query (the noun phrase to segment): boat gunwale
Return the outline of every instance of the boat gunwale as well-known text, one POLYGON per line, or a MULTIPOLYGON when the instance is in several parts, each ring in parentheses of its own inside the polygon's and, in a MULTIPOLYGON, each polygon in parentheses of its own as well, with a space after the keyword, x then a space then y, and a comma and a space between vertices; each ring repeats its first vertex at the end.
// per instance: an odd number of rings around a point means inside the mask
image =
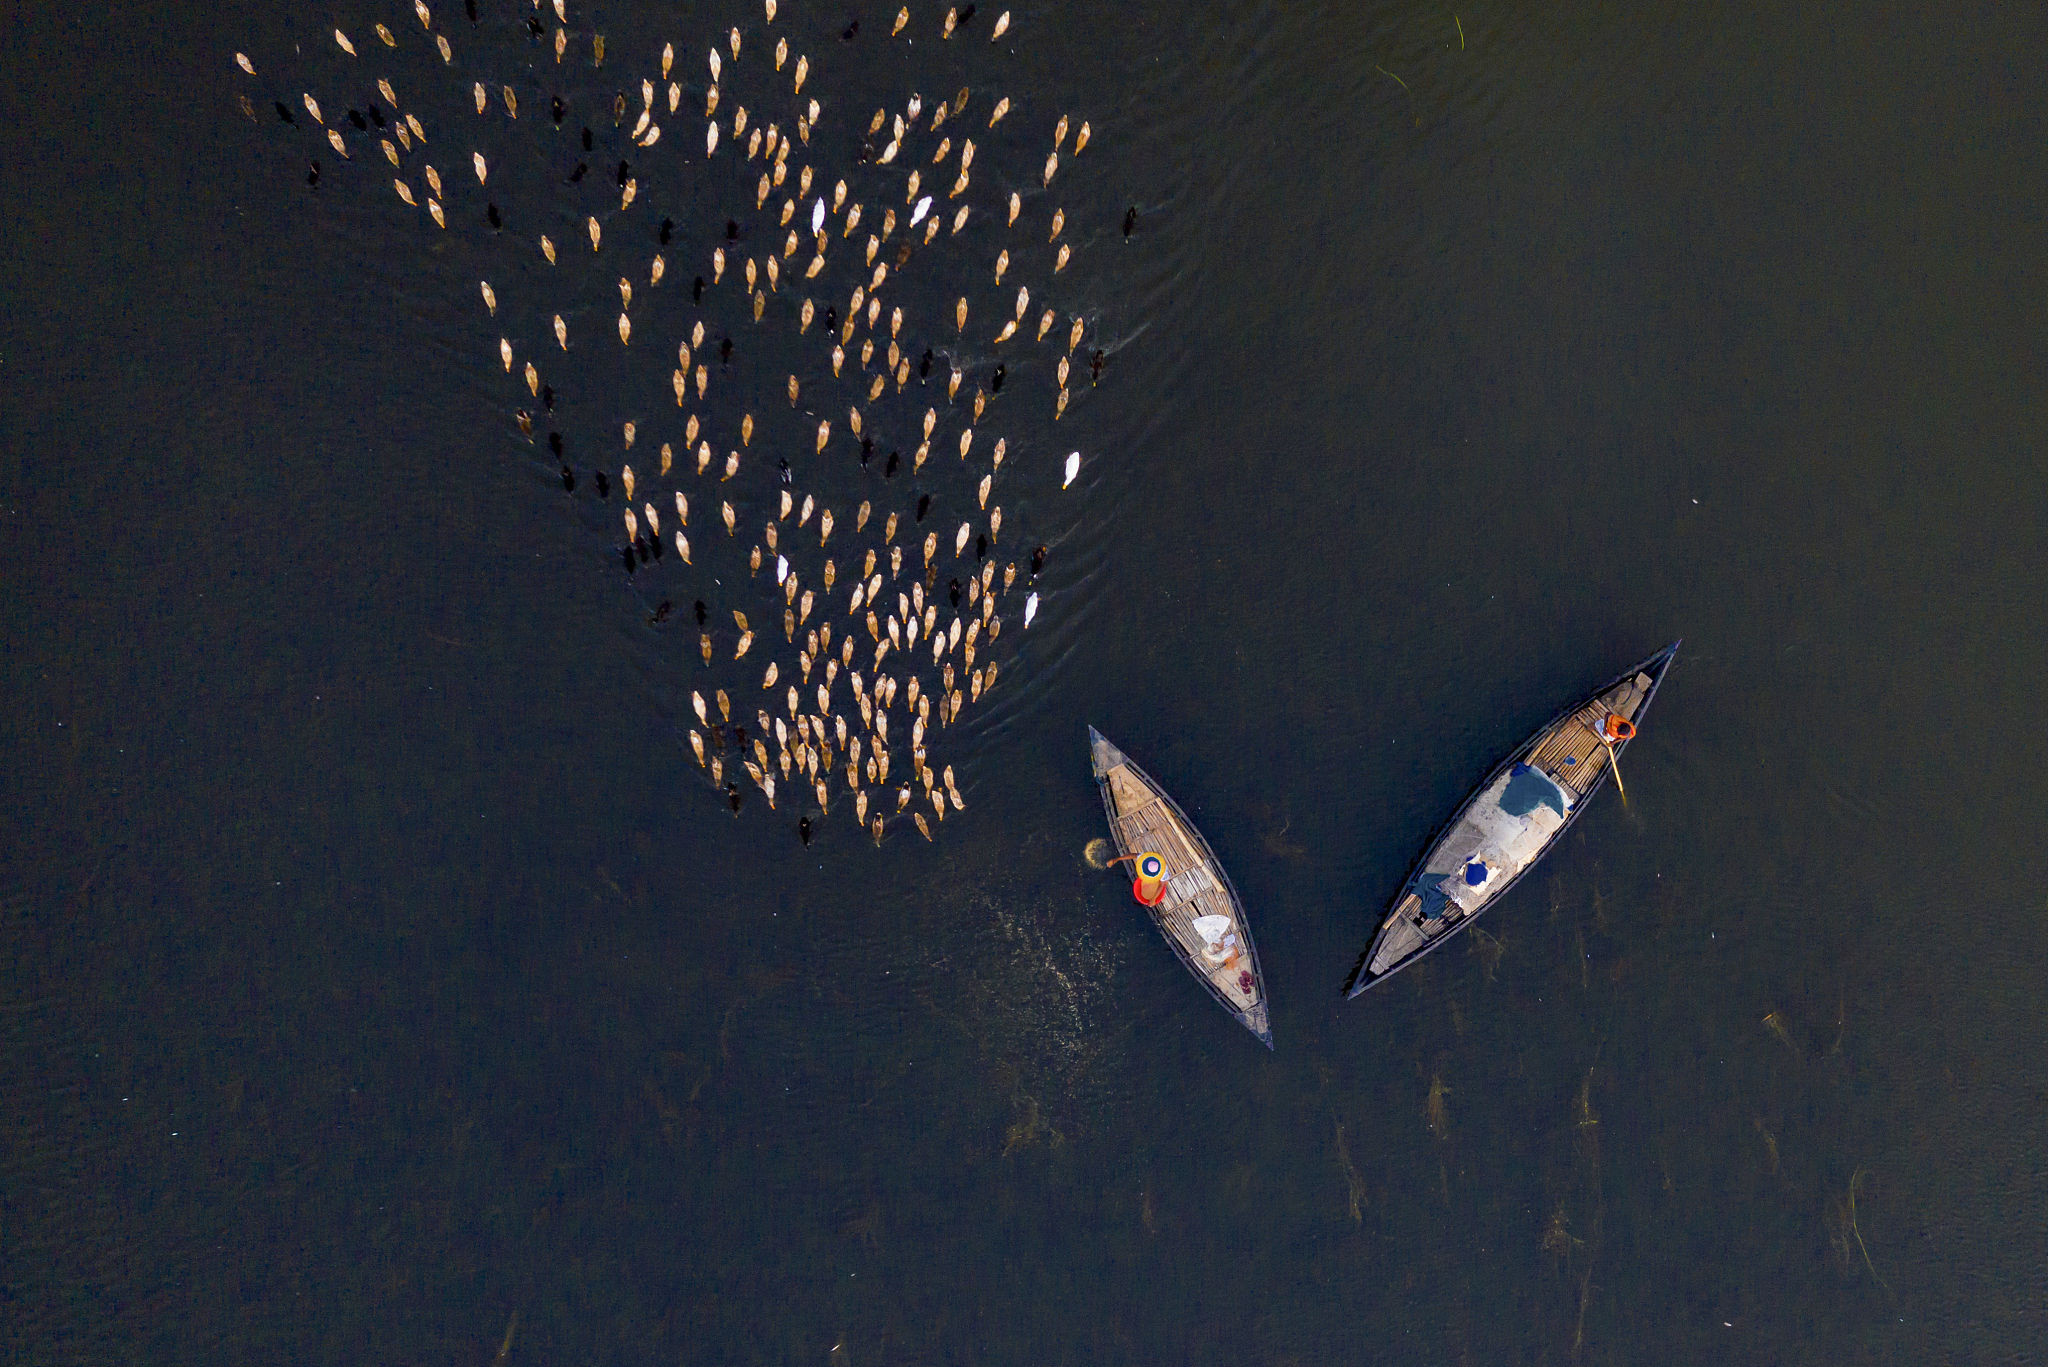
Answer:
MULTIPOLYGON (((1431 834, 1423 852, 1412 865, 1386 910, 1389 916, 1398 907, 1441 844, 1453 832, 1476 803, 1500 776, 1531 752, 1535 744, 1570 717, 1638 673, 1651 673, 1651 684, 1632 720, 1638 729, 1683 641, 1682 637, 1577 699, 1535 729, 1483 778, 1444 822, 1431 834)), ((1571 811, 1534 859, 1517 872, 1475 912, 1466 916, 1446 933, 1382 973, 1372 976, 1368 966, 1392 927, 1383 920, 1356 967, 1344 993, 1346 1000, 1356 998, 1447 944, 1503 900, 1526 874, 1539 865, 1588 807, 1614 769, 1612 762, 1602 767, 1590 788, 1574 803, 1571 811)), ((1631 742, 1624 740, 1612 748, 1615 756, 1631 742)))
MULTIPOLYGON (((1210 979, 1208 972, 1164 925, 1155 906, 1145 908, 1149 919, 1185 967, 1232 1017, 1269 1048, 1273 1049, 1270 1019, 1270 1001, 1255 942, 1243 902, 1221 861, 1198 828, 1161 784, 1098 730, 1089 723, 1091 765, 1093 769, 1094 739, 1111 746, 1122 758, 1122 764, 1132 772, 1158 800, 1164 803, 1203 855, 1209 868, 1218 876, 1234 910, 1259 992, 1259 1005, 1267 1008, 1267 1029, 1258 1031, 1210 979)), ((1122 838, 1117 826, 1117 815, 1106 771, 1094 775, 1113 837, 1122 855, 1122 838)))

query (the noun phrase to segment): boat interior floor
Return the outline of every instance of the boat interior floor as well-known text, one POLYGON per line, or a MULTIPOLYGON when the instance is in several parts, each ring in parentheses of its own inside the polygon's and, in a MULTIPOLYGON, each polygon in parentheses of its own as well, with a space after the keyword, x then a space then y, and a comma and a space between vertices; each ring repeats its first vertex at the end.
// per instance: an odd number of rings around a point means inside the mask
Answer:
POLYGON ((1208 940, 1193 926, 1196 918, 1221 915, 1236 926, 1240 920, 1230 897, 1171 808, 1135 778, 1124 765, 1117 765, 1106 776, 1116 807, 1116 833, 1123 853, 1153 851, 1161 855, 1167 865, 1166 895, 1153 910, 1154 917, 1235 1011, 1248 1013, 1260 1004, 1258 985, 1246 957, 1233 954, 1216 963, 1207 957, 1208 940))

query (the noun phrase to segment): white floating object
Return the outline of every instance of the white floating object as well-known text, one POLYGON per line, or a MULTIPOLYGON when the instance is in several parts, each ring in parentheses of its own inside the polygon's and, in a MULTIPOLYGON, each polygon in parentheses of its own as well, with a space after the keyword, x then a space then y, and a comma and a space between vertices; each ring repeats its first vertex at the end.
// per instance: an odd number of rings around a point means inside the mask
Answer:
POLYGON ((822 195, 815 200, 811 218, 811 231, 814 236, 822 231, 826 215, 826 208, 822 195))
POLYGON ((910 221, 910 226, 914 227, 923 221, 930 211, 932 203, 932 197, 927 195, 918 201, 913 211, 910 221))
POLYGON ((1024 615, 1024 624, 1026 628, 1030 627, 1038 610, 1039 600, 1039 594, 1034 591, 1027 597, 1024 615))
POLYGON ((485 183, 487 175, 487 163, 482 153, 473 153, 473 168, 480 184, 485 183))
POLYGON ((781 584, 787 580, 789 572, 789 566, 786 556, 777 555, 776 573, 777 583, 781 584))
POLYGON ((1080 467, 1081 457, 1079 452, 1075 451, 1069 455, 1066 461, 1062 489, 1069 487, 1077 476, 1080 467))
POLYGON ((706 153, 707 157, 715 154, 719 138, 719 126, 715 121, 707 125, 706 140, 706 153))

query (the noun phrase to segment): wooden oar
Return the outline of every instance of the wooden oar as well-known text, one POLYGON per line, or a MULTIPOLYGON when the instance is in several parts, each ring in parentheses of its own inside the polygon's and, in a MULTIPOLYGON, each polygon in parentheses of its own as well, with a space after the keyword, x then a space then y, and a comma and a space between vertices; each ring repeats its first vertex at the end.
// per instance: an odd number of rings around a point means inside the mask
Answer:
POLYGON ((1632 723, 1610 711, 1602 728, 1596 735, 1606 748, 1610 763, 1622 801, 1626 806, 1626 789, 1619 771, 1615 745, 1617 740, 1626 740, 1634 735, 1635 729, 1632 723))
POLYGON ((1610 758, 1610 767, 1616 780, 1618 790, 1625 806, 1626 804, 1626 791, 1618 767, 1618 762, 1613 743, 1603 740, 1610 758))

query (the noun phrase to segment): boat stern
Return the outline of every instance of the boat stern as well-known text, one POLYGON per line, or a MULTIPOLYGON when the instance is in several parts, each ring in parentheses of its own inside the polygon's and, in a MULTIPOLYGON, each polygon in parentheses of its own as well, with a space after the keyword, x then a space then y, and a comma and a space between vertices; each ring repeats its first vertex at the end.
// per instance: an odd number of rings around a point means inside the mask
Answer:
POLYGON ((1270 1051, 1274 1049, 1274 1045, 1265 1002, 1263 998, 1256 1007, 1241 1018, 1257 1039, 1265 1045, 1270 1051))

